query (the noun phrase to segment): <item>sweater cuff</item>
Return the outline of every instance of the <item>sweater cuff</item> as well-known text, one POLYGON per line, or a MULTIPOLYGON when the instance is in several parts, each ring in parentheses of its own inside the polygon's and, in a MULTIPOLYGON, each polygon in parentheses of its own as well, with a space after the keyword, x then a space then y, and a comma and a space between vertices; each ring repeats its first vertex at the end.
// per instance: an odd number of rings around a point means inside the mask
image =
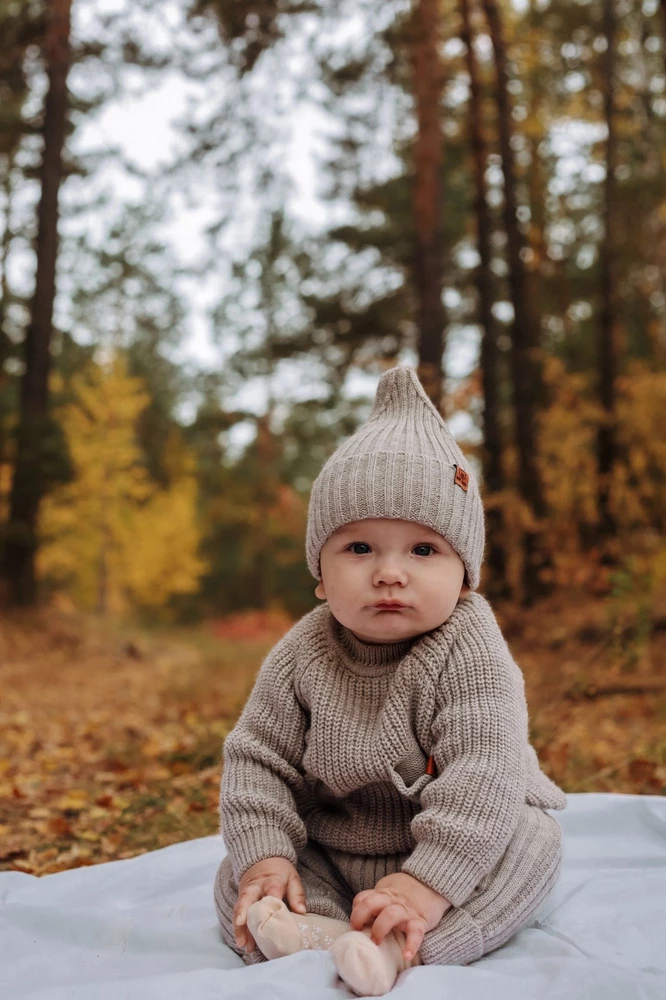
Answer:
POLYGON ((470 898, 482 876, 475 864, 468 858, 457 857, 436 844, 420 842, 402 865, 402 870, 447 898, 455 907, 459 907, 470 898))
POLYGON ((291 839, 284 831, 274 827, 251 827, 244 830, 234 837, 233 849, 229 850, 234 877, 237 883, 246 870, 260 861, 270 857, 284 857, 296 866, 297 854, 291 839))

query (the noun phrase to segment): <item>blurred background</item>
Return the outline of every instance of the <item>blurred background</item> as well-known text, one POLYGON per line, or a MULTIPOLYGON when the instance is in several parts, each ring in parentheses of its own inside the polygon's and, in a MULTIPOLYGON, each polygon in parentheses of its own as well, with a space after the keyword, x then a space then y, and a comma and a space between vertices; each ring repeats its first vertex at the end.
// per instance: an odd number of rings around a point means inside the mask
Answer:
POLYGON ((0 9, 0 770, 0 866, 41 873, 122 856, 215 831, 221 743, 247 696, 262 657, 290 624, 317 603, 303 553, 309 488, 327 456, 368 416, 378 377, 395 364, 412 364, 481 477, 489 532, 481 591, 490 598, 526 679, 533 740, 545 769, 568 791, 666 792, 666 21, 666 7, 655 0, 91 0, 5 0, 0 9))

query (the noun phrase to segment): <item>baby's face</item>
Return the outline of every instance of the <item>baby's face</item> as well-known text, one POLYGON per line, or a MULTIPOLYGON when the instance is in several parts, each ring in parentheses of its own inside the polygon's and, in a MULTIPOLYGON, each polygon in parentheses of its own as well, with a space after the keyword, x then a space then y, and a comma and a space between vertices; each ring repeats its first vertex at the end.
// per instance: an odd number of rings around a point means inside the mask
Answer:
POLYGON ((340 528, 328 538, 321 551, 321 581, 315 589, 316 596, 327 600, 333 615, 363 642, 384 643, 410 638, 437 627, 449 618, 461 595, 469 591, 463 586, 464 566, 460 557, 446 540, 434 530, 411 521, 382 518, 359 520, 340 528), (402 607, 384 611, 376 606, 383 600, 400 602, 402 607))

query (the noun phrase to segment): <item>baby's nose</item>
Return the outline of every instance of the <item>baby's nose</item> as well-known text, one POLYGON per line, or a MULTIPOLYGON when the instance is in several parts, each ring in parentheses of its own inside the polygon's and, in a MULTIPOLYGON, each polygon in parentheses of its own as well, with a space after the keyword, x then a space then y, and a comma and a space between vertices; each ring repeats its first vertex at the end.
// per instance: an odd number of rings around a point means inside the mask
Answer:
POLYGON ((375 585, 383 585, 398 584, 403 585, 406 581, 406 573, 404 569, 395 563, 388 563, 381 566, 375 571, 374 578, 375 585))

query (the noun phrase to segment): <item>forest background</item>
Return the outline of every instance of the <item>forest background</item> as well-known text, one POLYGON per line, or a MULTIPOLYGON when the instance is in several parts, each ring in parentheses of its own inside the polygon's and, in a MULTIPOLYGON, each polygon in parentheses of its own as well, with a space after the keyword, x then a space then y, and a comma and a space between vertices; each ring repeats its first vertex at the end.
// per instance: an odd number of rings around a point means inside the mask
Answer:
POLYGON ((0 866, 40 872, 121 856, 215 830, 220 748, 269 645, 316 602, 303 550, 309 487, 329 453, 367 417, 378 375, 395 364, 412 363, 481 477, 489 531, 482 591, 491 598, 526 678, 534 741, 545 769, 568 790, 613 790, 663 794, 666 789, 665 693, 666 577, 666 13, 656 0, 387 0, 140 0, 129 6, 122 0, 5 0, 0 8, 0 677, 0 866), (150 94, 167 82, 180 101, 169 157, 145 170, 119 146, 79 142, 112 103, 150 94), (196 259, 186 259, 183 233, 194 216, 203 234, 196 259), (206 364, 192 350, 204 330, 212 351, 206 364))

